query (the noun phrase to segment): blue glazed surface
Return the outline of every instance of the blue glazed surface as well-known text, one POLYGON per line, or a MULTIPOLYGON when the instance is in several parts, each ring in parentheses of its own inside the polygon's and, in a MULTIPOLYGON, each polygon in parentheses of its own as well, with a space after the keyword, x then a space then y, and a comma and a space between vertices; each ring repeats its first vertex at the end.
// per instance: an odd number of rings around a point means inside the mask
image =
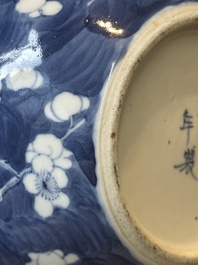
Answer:
POLYGON ((154 14, 166 6, 179 4, 188 1, 180 0, 145 0, 96 0, 92 1, 74 0, 57 0, 62 9, 55 15, 45 15, 40 8, 38 17, 32 18, 30 12, 21 12, 16 7, 19 1, 15 0, 0 0, 0 66, 1 90, 0 113, 0 183, 2 195, 0 205, 0 265, 16 264, 21 265, 30 264, 34 265, 55 264, 97 265, 101 264, 124 265, 140 264, 123 245, 109 223, 97 198, 97 177, 95 172, 96 160, 94 155, 93 128, 96 121, 95 117, 100 103, 100 93, 107 78, 114 64, 118 62, 127 48, 135 32, 154 14), (75 110, 67 115, 67 107, 62 113, 57 112, 57 104, 60 100, 60 96, 75 103, 75 110), (20 80, 28 76, 28 80, 33 80, 31 84, 22 82, 16 86, 13 77, 18 72, 20 80), (97 21, 110 21, 115 31, 107 31, 97 21), (45 213, 41 211, 39 202, 43 203, 47 209, 45 213), (40 142, 49 144, 45 149, 40 142), (64 182, 58 178, 59 174, 63 177, 64 182), (42 163, 38 164, 37 157, 42 163), (47 170, 46 165, 52 169, 47 170), (29 186, 31 180, 33 184, 29 186))

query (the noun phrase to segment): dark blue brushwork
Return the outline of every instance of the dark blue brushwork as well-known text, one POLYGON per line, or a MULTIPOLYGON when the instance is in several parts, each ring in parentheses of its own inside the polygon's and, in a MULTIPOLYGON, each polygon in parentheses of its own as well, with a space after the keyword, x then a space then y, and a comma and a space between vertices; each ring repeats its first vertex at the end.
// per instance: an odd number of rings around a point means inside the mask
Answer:
MULTIPOLYGON (((121 242, 107 219, 98 199, 96 191, 97 177, 95 171, 96 161, 93 139, 93 132, 96 121, 96 115, 100 102, 100 93, 111 70, 114 62, 118 62, 126 50, 134 34, 148 18, 166 6, 179 4, 188 1, 182 0, 155 0, 151 1, 129 0, 97 0, 93 1, 73 0, 57 0, 63 5, 63 9, 55 16, 41 16, 32 19, 27 13, 20 13, 14 9, 18 0, 0 0, 0 75, 5 64, 5 60, 1 59, 2 56, 27 45, 31 29, 37 32, 42 52, 42 63, 38 65, 34 69, 42 75, 43 79, 42 85, 37 89, 25 87, 21 89, 10 89, 6 77, 2 79, 0 110, 0 188, 8 187, 0 203, 0 265, 24 265, 31 262, 30 252, 39 256, 45 253, 52 253, 52 255, 64 255, 59 257, 63 262, 64 257, 71 253, 75 254, 78 258, 74 264, 79 265, 136 265, 140 264, 121 242), (57 139, 61 140, 63 150, 68 150, 73 153, 70 158, 73 164, 67 171, 68 182, 67 186, 56 190, 44 190, 49 197, 62 193, 66 194, 70 201, 69 206, 64 208, 54 206, 52 214, 45 218, 35 209, 34 204, 38 194, 34 195, 27 190, 23 181, 28 174, 35 174, 32 161, 27 161, 26 154, 29 144, 34 142, 41 135, 52 135, 57 139), (47 104, 66 91, 89 100, 90 105, 68 119, 56 121, 57 115, 51 103, 52 120, 46 116, 45 109, 47 104), (123 30, 122 34, 114 35, 98 25, 98 21, 110 21, 115 28, 123 30), (15 176, 15 183, 7 185, 15 176), (72 133, 65 137, 76 126, 72 133), (56 254, 55 250, 60 250, 56 254)), ((10 55, 7 60, 8 64, 14 62, 15 58, 10 55)), ((43 265, 41 260, 35 260, 35 265, 43 265)), ((43 189, 46 188, 47 182, 43 181, 43 189)), ((38 151, 37 156, 41 155, 38 151)))

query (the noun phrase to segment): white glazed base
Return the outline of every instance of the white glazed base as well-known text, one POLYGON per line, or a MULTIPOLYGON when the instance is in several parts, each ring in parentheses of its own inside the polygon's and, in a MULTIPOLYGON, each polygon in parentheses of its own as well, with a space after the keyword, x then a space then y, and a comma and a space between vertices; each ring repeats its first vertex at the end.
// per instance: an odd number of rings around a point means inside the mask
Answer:
POLYGON ((99 173, 102 177, 102 184, 109 208, 111 213, 110 216, 115 222, 125 239, 129 244, 131 249, 140 260, 147 264, 155 264, 159 265, 168 264, 172 265, 181 264, 198 264, 198 248, 194 245, 190 247, 186 247, 184 242, 184 248, 173 244, 165 243, 161 240, 159 240, 151 233, 146 232, 144 225, 142 227, 132 213, 133 207, 130 210, 122 197, 125 197, 125 193, 122 193, 122 181, 119 174, 117 156, 117 142, 119 119, 122 107, 124 97, 132 79, 138 67, 149 52, 162 40, 166 37, 175 32, 184 31, 198 28, 198 4, 186 4, 178 7, 166 9, 150 20, 135 36, 125 56, 117 68, 110 83, 107 88, 104 102, 102 107, 101 130, 100 141, 98 145, 101 148, 98 150, 100 157, 100 162, 98 166, 99 173))
POLYGON ((120 189, 128 210, 146 232, 154 236, 156 241, 173 248, 187 252, 198 247, 198 209, 197 205, 198 199, 198 165, 197 160, 198 128, 198 55, 197 51, 198 43, 198 30, 182 32, 173 35, 160 44, 144 61, 134 75, 129 86, 122 110, 118 135, 118 169, 120 185, 120 189), (187 124, 182 130, 183 122, 183 115, 187 110, 190 116, 189 121, 191 125, 189 130, 187 124), (187 157, 185 162, 184 151, 187 157))

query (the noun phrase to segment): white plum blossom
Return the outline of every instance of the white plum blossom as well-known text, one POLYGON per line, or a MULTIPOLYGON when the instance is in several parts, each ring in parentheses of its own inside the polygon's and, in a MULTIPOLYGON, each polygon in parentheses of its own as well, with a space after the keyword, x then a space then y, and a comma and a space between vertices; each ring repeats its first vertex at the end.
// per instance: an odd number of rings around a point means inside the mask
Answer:
POLYGON ((31 262, 25 264, 28 265, 51 265, 49 264, 58 265, 67 265, 72 264, 78 261, 79 259, 79 257, 75 254, 71 253, 65 256, 64 257, 64 253, 60 250, 56 250, 52 252, 40 253, 30 253, 29 256, 31 258, 31 262))
POLYGON ((26 162, 31 164, 32 172, 26 174, 23 180, 23 184, 28 192, 35 195, 34 209, 38 214, 44 218, 46 218, 52 215, 54 207, 62 208, 66 209, 70 203, 68 196, 60 190, 67 186, 68 180, 65 170, 69 169, 72 165, 72 161, 68 158, 73 154, 62 146, 62 141, 52 134, 42 134, 37 136, 33 142, 29 144, 26 153, 26 162))
POLYGON ((7 88, 12 90, 17 91, 24 88, 31 89, 37 89, 41 86, 43 82, 43 78, 41 74, 37 71, 33 69, 26 69, 18 71, 14 74, 9 76, 6 80, 7 88))
POLYGON ((38 17, 42 15, 48 16, 52 16, 57 14, 61 11, 63 7, 61 3, 57 1, 50 1, 46 2, 46 0, 36 0, 32 1, 26 0, 20 0, 16 5, 16 9, 18 12, 23 13, 29 14, 30 17, 34 18, 38 17))
POLYGON ((68 120, 74 115, 82 111, 87 110, 90 106, 90 102, 88 98, 86 97, 75 95, 73 93, 67 92, 63 92, 54 97, 54 99, 48 103, 45 107, 44 111, 47 118, 54 121, 55 122, 63 122, 68 120))
POLYGON ((61 139, 58 139, 55 135, 51 134, 40 134, 35 138, 34 142, 30 143, 28 146, 26 153, 26 160, 28 163, 32 163, 32 166, 35 172, 38 172, 45 169, 48 171, 52 171, 54 167, 60 167, 64 169, 67 169, 71 167, 71 161, 69 158, 72 154, 73 153, 68 150, 67 150, 63 147, 61 139))
POLYGON ((32 29, 29 33, 28 39, 28 43, 24 46, 17 49, 13 49, 13 50, 3 54, 0 57, 1 68, 0 69, 0 91, 2 87, 1 80, 5 79, 7 88, 12 90, 17 91, 24 88, 31 89, 36 89, 41 86, 43 82, 43 78, 41 74, 38 70, 35 70, 35 68, 42 64, 42 49, 39 40, 39 36, 36 30, 32 29))
POLYGON ((55 207, 63 208, 66 209, 69 205, 70 201, 67 195, 60 191, 67 186, 68 179, 66 173, 67 169, 71 168, 72 164, 70 157, 73 153, 63 147, 63 143, 67 137, 68 137, 85 123, 85 118, 74 124, 71 118, 71 121, 70 127, 64 136, 60 139, 52 134, 41 134, 36 136, 35 140, 28 145, 26 152, 26 158, 27 166, 22 172, 18 173, 4 160, 0 160, 0 166, 9 171, 13 174, 13 177, 0 188, 0 202, 2 202, 4 196, 8 191, 16 186, 16 184, 22 181, 27 191, 35 196, 34 209, 41 217, 46 218, 51 216, 55 207))

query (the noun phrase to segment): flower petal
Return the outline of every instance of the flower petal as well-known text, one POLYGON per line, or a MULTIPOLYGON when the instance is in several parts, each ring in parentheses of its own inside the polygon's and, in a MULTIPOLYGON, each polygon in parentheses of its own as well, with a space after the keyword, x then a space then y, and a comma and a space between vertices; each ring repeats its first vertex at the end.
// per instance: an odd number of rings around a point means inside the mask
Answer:
POLYGON ((45 116, 49 119, 55 122, 59 122, 59 123, 63 121, 59 119, 54 115, 54 114, 51 108, 51 102, 47 103, 44 109, 45 116))
POLYGON ((38 89, 43 83, 43 78, 41 74, 37 71, 36 72, 36 79, 34 85, 31 87, 34 89, 38 89))
POLYGON ((48 2, 41 8, 43 12, 43 15, 50 16, 58 14, 62 9, 63 8, 62 4, 57 1, 51 1, 49 2, 48 2))
POLYGON ((71 253, 67 255, 64 259, 66 262, 66 264, 71 264, 76 262, 80 259, 79 258, 76 254, 71 253))
POLYGON ((64 257, 64 254, 61 250, 57 249, 58 250, 54 250, 53 253, 54 253, 62 258, 64 257))
POLYGON ((30 143, 27 148, 27 151, 35 151, 32 143, 30 143))
POLYGON ((31 151, 27 150, 26 153, 26 161, 27 163, 31 163, 33 159, 37 156, 37 153, 35 151, 31 151))
POLYGON ((36 175, 32 173, 30 173, 26 175, 23 180, 23 183, 25 187, 28 192, 33 194, 37 194, 38 192, 36 188, 36 175))
POLYGON ((53 211, 53 206, 51 202, 52 201, 46 200, 41 196, 39 194, 35 199, 34 208, 37 213, 44 218, 46 218, 52 215, 53 211))
POLYGON ((52 103, 52 110, 54 114, 57 118, 63 122, 64 121, 65 121, 69 120, 70 116, 69 114, 62 105, 57 103, 58 104, 54 104, 54 100, 52 103))
POLYGON ((33 260, 37 260, 37 259, 39 255, 40 254, 34 253, 29 253, 28 256, 33 260))
POLYGON ((13 75, 11 75, 6 79, 7 87, 12 90, 17 91, 24 88, 33 89, 35 89, 39 87, 39 85, 41 85, 43 81, 43 79, 40 73, 39 72, 32 69, 28 70, 22 70, 13 75))
POLYGON ((57 184, 60 189, 63 188, 65 188, 67 186, 68 180, 67 176, 63 170, 59 168, 55 167, 51 174, 52 174, 52 175, 54 178, 57 184))
POLYGON ((19 0, 19 1, 16 5, 16 10, 21 13, 29 13, 35 11, 40 8, 45 4, 46 0, 36 0, 32 1, 24 0, 19 0))
POLYGON ((52 201, 53 205, 57 207, 66 209, 69 205, 70 201, 68 196, 62 192, 60 192, 58 198, 52 201))
POLYGON ((52 107, 57 116, 61 119, 66 120, 64 116, 64 114, 70 116, 78 113, 81 109, 82 102, 79 96, 73 94, 69 92, 64 92, 62 93, 61 93, 54 98, 52 105, 52 107), (62 111, 59 113, 60 109, 62 111))
POLYGON ((29 17, 34 18, 36 18, 40 16, 40 14, 38 10, 34 11, 29 14, 29 17))
POLYGON ((63 148, 61 140, 57 138, 52 134, 41 134, 36 137, 33 143, 34 148, 37 153, 42 154, 48 155, 53 159, 54 159, 60 156, 62 152, 63 148))
POLYGON ((64 158, 66 158, 74 154, 70 151, 66 149, 64 149, 62 154, 60 155, 64 158))
POLYGON ((86 97, 81 97, 82 102, 81 111, 88 109, 90 106, 90 100, 86 97))
POLYGON ((72 164, 71 160, 68 159, 63 157, 61 157, 55 160, 54 161, 55 166, 60 167, 64 169, 68 169, 71 168, 72 164))
POLYGON ((51 172, 53 169, 53 162, 48 156, 44 155, 38 155, 33 159, 32 164, 32 168, 34 171, 34 172, 39 174, 40 172, 44 171, 51 172))
POLYGON ((65 262, 60 256, 53 252, 50 253, 42 254, 41 254, 39 258, 39 265, 47 265, 51 264, 56 265, 65 265, 65 262))

